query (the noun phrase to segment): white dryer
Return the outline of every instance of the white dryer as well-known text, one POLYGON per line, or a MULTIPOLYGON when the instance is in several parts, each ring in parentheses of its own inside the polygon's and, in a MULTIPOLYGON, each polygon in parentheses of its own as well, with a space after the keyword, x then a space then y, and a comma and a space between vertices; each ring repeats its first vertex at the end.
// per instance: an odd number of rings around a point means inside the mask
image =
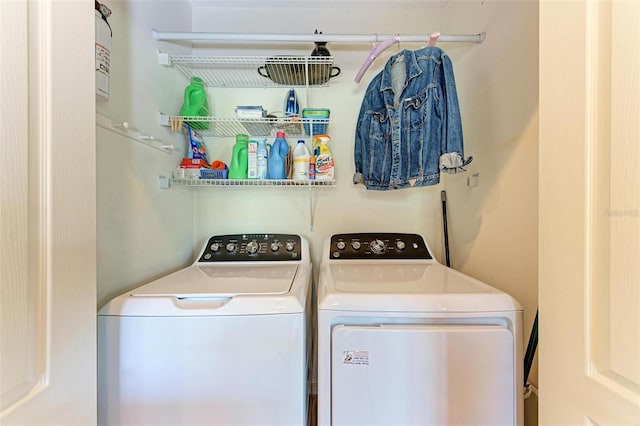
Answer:
POLYGON ((438 263, 432 256, 422 237, 414 234, 376 233, 336 234, 325 241, 318 281, 318 426, 329 426, 480 425, 523 425, 522 308, 512 297, 488 285, 438 263))
POLYGON ((98 425, 247 425, 301 426, 307 423, 309 336, 311 266, 308 243, 302 236, 285 234, 241 234, 213 236, 209 239, 193 265, 119 296, 103 307, 98 314, 98 425))

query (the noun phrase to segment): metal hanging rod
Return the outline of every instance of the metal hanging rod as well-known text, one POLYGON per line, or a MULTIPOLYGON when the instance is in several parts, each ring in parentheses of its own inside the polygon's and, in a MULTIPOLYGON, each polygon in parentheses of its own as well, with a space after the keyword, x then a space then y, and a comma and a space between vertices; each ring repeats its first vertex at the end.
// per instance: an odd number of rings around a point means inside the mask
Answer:
MULTIPOLYGON (((152 30, 154 39, 158 41, 215 41, 238 42, 328 42, 359 43, 374 43, 381 42, 391 37, 396 37, 398 42, 425 42, 429 40, 429 34, 419 35, 381 34, 358 35, 350 34, 287 34, 265 33, 226 33, 204 32, 167 32, 152 30)), ((483 43, 487 33, 483 32, 478 34, 456 35, 441 34, 438 42, 454 42, 483 43)))

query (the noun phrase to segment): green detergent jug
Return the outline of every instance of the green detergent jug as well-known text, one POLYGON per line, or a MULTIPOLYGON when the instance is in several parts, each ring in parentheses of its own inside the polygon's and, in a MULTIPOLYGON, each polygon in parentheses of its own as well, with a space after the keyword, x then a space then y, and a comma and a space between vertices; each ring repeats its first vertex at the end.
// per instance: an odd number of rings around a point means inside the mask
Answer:
MULTIPOLYGON (((185 88, 184 95, 184 100, 180 112, 180 116, 197 117, 208 117, 210 112, 207 91, 203 81, 201 78, 194 76, 191 79, 191 83, 185 88)), ((195 129, 201 130, 209 128, 209 122, 205 121, 184 121, 195 129)))
POLYGON ((236 134, 236 142, 232 151, 232 157, 229 168, 228 177, 230 179, 247 179, 248 175, 248 143, 249 137, 245 134, 236 134))

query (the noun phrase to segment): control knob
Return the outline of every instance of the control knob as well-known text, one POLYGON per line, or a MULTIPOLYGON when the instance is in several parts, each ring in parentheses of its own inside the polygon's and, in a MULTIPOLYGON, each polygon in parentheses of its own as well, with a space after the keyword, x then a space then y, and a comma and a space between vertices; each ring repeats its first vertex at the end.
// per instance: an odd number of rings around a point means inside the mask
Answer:
POLYGON ((344 250, 346 247, 346 243, 344 241, 340 241, 336 243, 336 247, 340 250, 344 250))
POLYGON ((272 252, 276 252, 278 251, 280 246, 279 245, 277 242, 273 242, 270 244, 270 248, 272 252))
POLYGON ((361 247, 361 243, 358 241, 353 241, 351 244, 352 248, 355 250, 359 250, 361 247))
POLYGON ((285 246, 286 250, 290 252, 294 250, 295 245, 294 242, 290 241, 287 241, 285 244, 285 246))
POLYGON ((260 246, 256 240, 251 240, 253 241, 248 242, 246 246, 246 250, 248 254, 253 255, 257 254, 260 246))
POLYGON ((396 245, 397 250, 404 250, 406 247, 406 245, 404 241, 401 240, 397 240, 395 245, 396 245))
POLYGON ((236 243, 230 242, 228 244, 227 242, 226 248, 227 252, 231 253, 235 252, 235 251, 237 247, 236 243))
POLYGON ((369 245, 374 254, 378 254, 379 255, 384 254, 384 253, 386 249, 385 243, 381 240, 380 239, 376 239, 376 240, 371 241, 370 245, 369 245))
POLYGON ((215 253, 217 253, 220 249, 220 244, 216 242, 210 245, 210 250, 215 253))

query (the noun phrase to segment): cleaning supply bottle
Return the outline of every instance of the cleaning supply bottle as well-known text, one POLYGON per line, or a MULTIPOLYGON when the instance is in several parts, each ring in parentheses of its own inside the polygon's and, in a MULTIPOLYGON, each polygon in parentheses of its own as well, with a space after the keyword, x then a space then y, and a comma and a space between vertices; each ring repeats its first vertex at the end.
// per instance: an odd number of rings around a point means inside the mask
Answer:
POLYGON ((268 179, 268 156, 267 152, 266 139, 263 138, 258 140, 257 149, 257 179, 268 179))
MULTIPOLYGON (((184 100, 180 112, 180 116, 189 116, 208 117, 210 112, 207 90, 202 79, 198 77, 193 76, 189 85, 185 88, 184 95, 184 100)), ((187 121, 185 122, 195 129, 209 129, 209 122, 203 121, 187 121)))
POLYGON ((313 151, 316 163, 316 167, 315 180, 320 181, 332 181, 334 178, 334 161, 328 146, 328 143, 331 139, 327 134, 314 136, 314 144, 313 151))
POLYGON ((311 154, 309 158, 309 180, 315 180, 316 176, 316 164, 315 155, 311 154))
POLYGON ((294 150, 293 155, 293 170, 292 179, 296 181, 305 181, 309 179, 309 152, 306 147, 304 140, 298 140, 297 146, 294 150))
POLYGON ((244 134, 236 134, 236 142, 232 151, 232 157, 229 168, 228 175, 228 179, 247 179, 248 161, 248 135, 244 134))
POLYGON ((289 146, 286 141, 284 132, 278 131, 275 140, 270 151, 269 162, 269 179, 287 179, 287 174, 285 168, 285 160, 289 153, 289 146))

